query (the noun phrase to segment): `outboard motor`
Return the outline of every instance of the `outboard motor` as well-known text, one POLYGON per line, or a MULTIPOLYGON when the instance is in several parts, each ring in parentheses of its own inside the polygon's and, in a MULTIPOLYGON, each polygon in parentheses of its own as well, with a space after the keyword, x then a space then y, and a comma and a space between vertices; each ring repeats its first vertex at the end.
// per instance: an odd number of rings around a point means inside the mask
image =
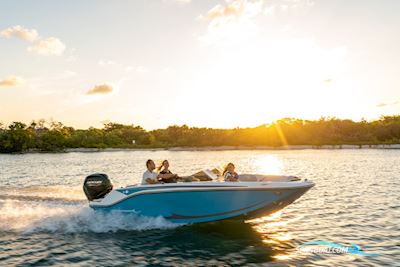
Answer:
POLYGON ((87 176, 84 182, 83 187, 84 192, 88 200, 90 201, 104 197, 107 194, 113 189, 113 186, 110 180, 106 174, 98 173, 87 176))

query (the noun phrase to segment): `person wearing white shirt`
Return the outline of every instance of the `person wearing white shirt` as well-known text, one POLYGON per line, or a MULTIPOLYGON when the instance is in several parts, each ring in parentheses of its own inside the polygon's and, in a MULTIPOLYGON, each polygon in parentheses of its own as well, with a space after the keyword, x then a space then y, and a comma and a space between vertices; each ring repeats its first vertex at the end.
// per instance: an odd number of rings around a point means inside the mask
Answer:
POLYGON ((150 159, 146 161, 146 165, 147 169, 143 174, 141 184, 158 184, 159 182, 158 180, 159 174, 153 171, 156 169, 155 164, 153 160, 150 159))

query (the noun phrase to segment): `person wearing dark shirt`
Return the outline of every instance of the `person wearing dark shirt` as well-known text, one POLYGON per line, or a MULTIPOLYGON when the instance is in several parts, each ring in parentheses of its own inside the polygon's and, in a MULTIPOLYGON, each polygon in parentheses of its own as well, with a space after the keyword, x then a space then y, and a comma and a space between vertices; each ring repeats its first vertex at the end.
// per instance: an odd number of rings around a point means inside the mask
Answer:
POLYGON ((169 169, 169 164, 168 160, 164 160, 158 168, 157 168, 159 172, 160 176, 159 180, 165 183, 176 183, 177 181, 178 176, 177 174, 173 174, 169 169))

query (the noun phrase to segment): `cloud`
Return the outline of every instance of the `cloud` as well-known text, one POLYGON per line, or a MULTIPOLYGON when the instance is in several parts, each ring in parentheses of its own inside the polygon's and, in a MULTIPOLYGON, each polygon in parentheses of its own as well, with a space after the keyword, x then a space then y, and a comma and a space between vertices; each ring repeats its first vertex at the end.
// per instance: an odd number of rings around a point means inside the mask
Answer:
POLYGON ((257 0, 227 0, 225 5, 218 4, 207 12, 206 18, 210 19, 233 18, 253 18, 261 14, 267 15, 271 15, 277 12, 277 8, 280 7, 280 9, 284 11, 292 8, 296 8, 302 6, 309 6, 313 5, 313 1, 309 0, 277 0, 273 1, 257 0))
POLYGON ((105 84, 101 84, 103 85, 97 85, 93 87, 93 88, 86 92, 87 95, 102 94, 108 94, 112 92, 113 91, 113 87, 111 85, 105 84))
POLYGON ((263 2, 261 1, 234 0, 236 1, 229 2, 225 5, 217 5, 208 12, 206 16, 207 18, 212 20, 217 19, 237 18, 246 17, 250 18, 258 15, 262 10, 262 6, 263 2))
POLYGON ((400 101, 398 100, 396 101, 387 103, 383 103, 383 102, 376 105, 376 107, 380 108, 383 107, 394 105, 398 104, 399 102, 400 104, 400 101))
POLYGON ((14 87, 19 85, 23 83, 23 79, 21 77, 17 76, 10 76, 4 79, 0 80, 0 86, 5 87, 14 87))
POLYGON ((258 28, 253 19, 263 12, 263 1, 258 1, 236 0, 227 2, 223 5, 219 4, 210 9, 205 16, 200 16, 201 19, 205 19, 209 22, 206 33, 199 38, 208 45, 217 44, 225 44, 240 43, 258 34, 258 28))
POLYGON ((138 66, 126 65, 117 61, 100 59, 97 63, 98 65, 99 66, 103 68, 103 67, 116 68, 116 69, 124 71, 126 73, 140 73, 142 74, 147 73, 150 71, 147 67, 139 65, 138 66))
POLYGON ((27 29, 19 25, 16 25, 16 26, 5 29, 4 30, 0 32, 0 36, 7 38, 15 37, 16 38, 24 40, 30 42, 32 42, 38 39, 39 36, 37 31, 34 29, 27 29))
POLYGON ((309 0, 272 0, 268 1, 262 0, 226 0, 224 4, 219 4, 215 6, 206 13, 206 15, 200 15, 199 19, 208 21, 207 32, 199 38, 202 41, 209 45, 214 44, 240 44, 258 35, 259 31, 259 28, 256 22, 258 18, 271 16, 292 9, 302 7, 311 6, 313 2, 309 0))
POLYGON ((28 47, 28 51, 38 53, 36 54, 45 55, 55 55, 59 56, 62 55, 65 50, 66 46, 57 38, 53 37, 49 37, 49 38, 37 41, 33 46, 28 47))
POLYGON ((54 55, 59 56, 63 54, 67 46, 59 39, 55 37, 41 38, 36 29, 27 29, 17 24, 16 26, 8 28, 0 32, 0 36, 7 38, 15 37, 33 44, 26 49, 30 52, 33 52, 42 55, 54 55))

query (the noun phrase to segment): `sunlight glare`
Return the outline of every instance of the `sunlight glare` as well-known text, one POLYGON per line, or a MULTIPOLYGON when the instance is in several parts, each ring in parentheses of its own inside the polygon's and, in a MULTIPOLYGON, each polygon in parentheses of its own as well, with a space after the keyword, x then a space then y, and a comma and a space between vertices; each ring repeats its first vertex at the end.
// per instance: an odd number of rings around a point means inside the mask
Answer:
POLYGON ((261 174, 281 174, 283 170, 284 166, 282 162, 276 157, 271 155, 266 155, 256 160, 255 164, 257 168, 257 172, 261 174))

